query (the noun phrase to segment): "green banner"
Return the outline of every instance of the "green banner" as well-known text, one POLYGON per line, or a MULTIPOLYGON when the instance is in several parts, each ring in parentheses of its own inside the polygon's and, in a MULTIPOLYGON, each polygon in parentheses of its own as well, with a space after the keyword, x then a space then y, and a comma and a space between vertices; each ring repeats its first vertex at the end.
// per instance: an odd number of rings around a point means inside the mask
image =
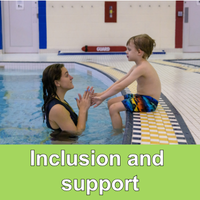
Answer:
POLYGON ((121 199, 125 198, 146 199, 198 199, 200 177, 199 173, 200 163, 200 145, 170 145, 168 146, 162 145, 84 145, 0 145, 1 164, 0 167, 1 171, 0 186, 1 194, 1 199, 9 200, 18 198, 22 200, 33 199, 65 199, 69 198, 78 199, 121 199))

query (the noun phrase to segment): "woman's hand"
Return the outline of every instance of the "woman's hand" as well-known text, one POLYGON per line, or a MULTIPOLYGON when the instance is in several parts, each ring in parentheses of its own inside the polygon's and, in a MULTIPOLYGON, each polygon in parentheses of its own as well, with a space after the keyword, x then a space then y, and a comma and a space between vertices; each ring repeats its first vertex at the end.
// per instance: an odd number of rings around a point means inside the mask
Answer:
MULTIPOLYGON (((89 98, 91 99, 94 95, 94 90, 92 86, 91 88, 88 86, 85 92, 89 92, 89 98)), ((78 110, 79 109, 80 109, 79 105, 80 101, 81 98, 82 99, 81 95, 79 94, 78 93, 79 99, 75 98, 76 100, 79 100, 79 101, 77 101, 78 110)), ((90 106, 94 105, 92 103, 92 102, 92 100, 90 106)))
POLYGON ((86 90, 83 95, 83 98, 80 93, 79 95, 78 93, 79 99, 76 99, 77 103, 77 105, 80 111, 81 110, 88 111, 88 110, 91 105, 91 101, 90 90, 88 91, 86 90))
POLYGON ((92 86, 90 89, 88 85, 87 90, 88 91, 90 92, 90 96, 91 98, 94 94, 94 90, 92 86))

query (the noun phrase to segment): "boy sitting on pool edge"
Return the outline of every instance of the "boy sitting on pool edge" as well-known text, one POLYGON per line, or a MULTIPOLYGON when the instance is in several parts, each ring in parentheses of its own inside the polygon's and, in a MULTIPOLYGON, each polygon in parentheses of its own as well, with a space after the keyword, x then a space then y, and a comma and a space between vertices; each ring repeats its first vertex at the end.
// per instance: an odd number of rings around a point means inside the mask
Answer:
POLYGON ((156 110, 160 96, 161 92, 161 85, 160 80, 156 71, 153 67, 147 60, 152 53, 153 49, 156 45, 154 40, 146 34, 142 34, 130 38, 126 43, 127 49, 126 53, 129 61, 133 61, 136 63, 124 77, 117 81, 106 90, 104 92, 95 94, 92 99, 95 108, 102 103, 106 99, 118 93, 127 87, 136 80, 137 82, 137 94, 129 94, 111 99, 108 102, 109 113, 111 118, 112 124, 114 129, 122 129, 122 120, 119 112, 127 110, 131 112, 152 112, 156 110))

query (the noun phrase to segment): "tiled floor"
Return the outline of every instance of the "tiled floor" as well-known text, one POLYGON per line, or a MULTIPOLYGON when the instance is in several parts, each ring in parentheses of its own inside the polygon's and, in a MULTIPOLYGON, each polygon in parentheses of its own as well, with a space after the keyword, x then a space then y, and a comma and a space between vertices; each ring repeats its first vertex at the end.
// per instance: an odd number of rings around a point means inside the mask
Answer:
MULTIPOLYGON (((196 144, 200 144, 200 105, 199 101, 200 97, 200 74, 189 68, 187 66, 172 64, 168 62, 163 62, 163 60, 174 59, 200 59, 200 53, 185 54, 180 52, 170 52, 163 55, 152 55, 149 60, 154 67, 158 73, 161 80, 162 86, 162 92, 181 115, 189 129, 192 134, 196 144)), ((119 69, 127 73, 134 63, 127 61, 126 55, 105 55, 71 56, 59 56, 53 53, 51 54, 0 54, 0 62, 11 61, 15 61, 17 62, 22 61, 33 62, 31 61, 42 62, 64 62, 71 61, 87 63, 98 63, 119 69)), ((161 136, 155 134, 155 138, 152 139, 156 142, 158 137, 163 138, 161 140, 165 141, 165 135, 161 136)), ((172 139, 173 142, 173 136, 172 139)))

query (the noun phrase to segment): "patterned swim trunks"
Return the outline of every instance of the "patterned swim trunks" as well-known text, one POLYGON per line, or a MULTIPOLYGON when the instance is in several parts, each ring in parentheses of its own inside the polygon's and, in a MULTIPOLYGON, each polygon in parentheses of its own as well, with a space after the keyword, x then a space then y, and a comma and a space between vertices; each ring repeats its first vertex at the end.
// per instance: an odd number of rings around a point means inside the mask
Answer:
POLYGON ((159 102, 155 99, 149 96, 144 95, 132 94, 127 94, 125 95, 124 96, 124 100, 122 102, 127 110, 131 111, 132 112, 152 112, 156 110, 158 103, 159 102))

